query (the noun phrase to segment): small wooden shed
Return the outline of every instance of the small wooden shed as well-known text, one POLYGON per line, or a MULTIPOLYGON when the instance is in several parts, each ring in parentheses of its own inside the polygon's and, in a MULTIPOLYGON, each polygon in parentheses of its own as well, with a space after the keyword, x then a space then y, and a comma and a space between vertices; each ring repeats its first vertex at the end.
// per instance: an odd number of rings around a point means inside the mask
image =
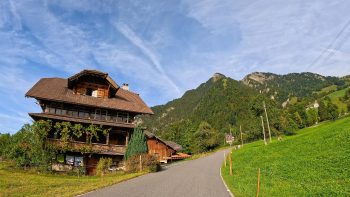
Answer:
POLYGON ((150 132, 146 130, 145 129, 144 133, 147 139, 148 151, 149 154, 152 154, 157 156, 161 162, 163 162, 167 163, 167 161, 173 158, 171 157, 177 155, 178 152, 182 150, 182 146, 174 142, 165 140, 162 139, 150 132))

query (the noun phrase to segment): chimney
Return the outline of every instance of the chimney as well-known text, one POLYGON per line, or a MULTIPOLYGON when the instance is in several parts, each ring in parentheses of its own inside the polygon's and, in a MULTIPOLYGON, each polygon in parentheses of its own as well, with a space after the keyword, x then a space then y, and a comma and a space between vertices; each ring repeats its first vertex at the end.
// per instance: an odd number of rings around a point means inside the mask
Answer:
POLYGON ((129 85, 127 83, 123 83, 122 88, 124 90, 129 91, 129 85))

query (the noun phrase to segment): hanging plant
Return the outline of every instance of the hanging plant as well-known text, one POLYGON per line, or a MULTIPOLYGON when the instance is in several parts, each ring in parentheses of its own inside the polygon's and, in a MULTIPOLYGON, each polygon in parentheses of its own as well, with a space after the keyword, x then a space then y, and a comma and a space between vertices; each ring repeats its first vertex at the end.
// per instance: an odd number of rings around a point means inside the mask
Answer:
POLYGON ((60 139, 64 150, 69 148, 69 142, 73 140, 73 138, 71 134, 71 123, 69 122, 60 122, 62 123, 57 122, 54 127, 56 130, 60 132, 61 136, 61 138, 60 139))
POLYGON ((107 128, 109 129, 103 129, 102 132, 105 137, 107 137, 111 129, 112 128, 107 128))
POLYGON ((79 138, 83 135, 84 131, 84 129, 83 125, 79 124, 74 124, 74 126, 72 126, 73 135, 78 138, 79 138))
POLYGON ((86 129, 86 134, 87 138, 86 139, 86 143, 90 144, 92 143, 92 139, 95 138, 97 142, 98 140, 99 142, 99 139, 98 132, 101 131, 101 128, 93 124, 90 124, 86 129))

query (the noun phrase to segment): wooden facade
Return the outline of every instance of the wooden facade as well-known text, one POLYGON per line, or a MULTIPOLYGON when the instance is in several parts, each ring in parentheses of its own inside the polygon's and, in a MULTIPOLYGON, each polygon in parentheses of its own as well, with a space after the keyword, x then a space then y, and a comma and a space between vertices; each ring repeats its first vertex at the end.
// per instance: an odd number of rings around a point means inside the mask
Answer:
MULTIPOLYGON (((123 159, 130 136, 135 126, 134 121, 135 116, 142 114, 153 114, 152 110, 143 102, 139 95, 131 92, 120 87, 105 73, 94 70, 85 70, 67 79, 57 78, 43 78, 26 93, 26 97, 31 97, 36 99, 42 111, 39 113, 28 113, 35 120, 51 120, 55 125, 55 122, 70 122, 74 124, 78 123, 86 126, 93 124, 100 126, 105 129, 110 129, 109 135, 105 136, 99 133, 99 141, 94 140, 91 145, 87 148, 86 139, 84 135, 79 138, 69 142, 70 147, 69 152, 63 150, 64 154, 59 156, 57 169, 68 169, 59 165, 83 166, 85 166, 87 174, 94 174, 97 163, 101 157, 108 157, 112 158, 114 167, 118 167, 123 159)), ((53 129, 49 134, 48 143, 56 144, 59 148, 62 144, 60 138, 60 134, 53 129)))
POLYGON ((151 154, 156 155, 160 160, 164 160, 164 158, 169 157, 176 153, 176 150, 168 146, 162 141, 156 138, 148 138, 147 141, 148 149, 148 153, 151 154))
POLYGON ((182 149, 182 147, 174 142, 165 140, 162 139, 152 133, 148 131, 144 131, 145 135, 147 139, 148 153, 154 155, 158 157, 159 161, 167 163, 168 160, 173 158, 173 156, 177 155, 179 150, 180 152, 182 149))

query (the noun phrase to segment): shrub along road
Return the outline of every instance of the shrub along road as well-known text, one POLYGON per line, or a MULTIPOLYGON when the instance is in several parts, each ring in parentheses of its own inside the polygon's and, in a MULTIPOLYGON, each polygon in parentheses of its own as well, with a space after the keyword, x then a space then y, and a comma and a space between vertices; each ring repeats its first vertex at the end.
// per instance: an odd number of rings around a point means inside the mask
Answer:
POLYGON ((222 150, 205 157, 168 166, 167 168, 160 172, 152 173, 133 179, 111 186, 92 192, 88 193, 82 196, 91 197, 95 196, 102 197, 107 196, 144 197, 164 196, 173 197, 186 196, 197 197, 228 197, 230 196, 220 176, 220 168, 222 164, 224 151, 228 152, 228 150, 222 150))

